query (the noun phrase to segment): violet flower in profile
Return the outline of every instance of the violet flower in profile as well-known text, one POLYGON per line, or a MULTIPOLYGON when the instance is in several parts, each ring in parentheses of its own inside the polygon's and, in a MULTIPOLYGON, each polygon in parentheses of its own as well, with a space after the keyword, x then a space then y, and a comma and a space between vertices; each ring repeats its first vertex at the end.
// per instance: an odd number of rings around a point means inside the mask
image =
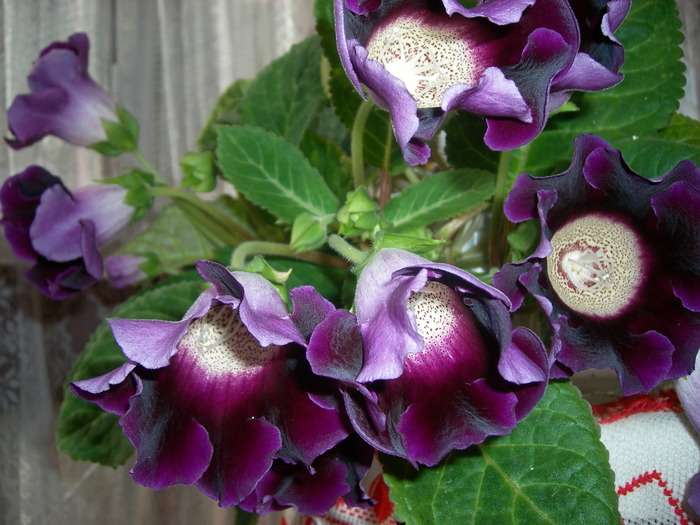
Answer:
POLYGON ((333 395, 335 382, 313 375, 304 356, 307 333, 330 306, 310 287, 303 287, 291 295, 295 311, 290 315, 278 291, 257 273, 230 272, 217 263, 201 261, 196 265, 201 276, 214 285, 205 290, 179 322, 115 319, 109 321, 115 338, 129 361, 105 376, 72 383, 74 393, 121 417, 121 427, 136 449, 137 459, 130 474, 137 483, 157 490, 177 484, 193 484, 222 506, 243 504, 259 512, 273 511, 280 506, 296 506, 300 511, 319 510, 319 499, 333 503, 349 491, 347 467, 330 457, 322 458, 349 435, 349 428, 339 413, 314 402, 308 393, 333 395), (313 478, 313 484, 325 486, 316 499, 311 491, 295 492, 293 485, 298 476, 313 474, 315 468, 329 476, 313 478))
MULTIPOLYGON (((618 60, 601 60, 595 48, 602 33, 612 41, 612 33, 621 20, 618 14, 627 10, 616 8, 614 17, 609 16, 606 2, 596 2, 596 8, 583 0, 574 2, 575 11, 567 0, 493 0, 468 9, 456 0, 420 1, 382 0, 359 2, 355 0, 334 0, 337 44, 341 61, 350 81, 361 94, 363 84, 377 104, 390 112, 395 135, 406 159, 411 165, 426 163, 430 152, 425 140, 432 138, 447 113, 453 110, 464 110, 486 118, 488 129, 483 140, 494 150, 513 149, 533 140, 542 130, 550 113, 566 101, 572 89, 596 90, 611 86, 620 80, 618 60), (577 17, 593 27, 581 29, 577 17), (550 101, 550 94, 555 91, 559 94, 550 101)), ((612 0, 610 4, 629 4, 629 0, 612 0)))
POLYGON ((468 273, 450 265, 433 263, 413 254, 395 249, 384 249, 375 255, 360 275, 355 300, 357 317, 341 309, 328 316, 312 334, 307 356, 314 372, 344 381, 346 410, 358 434, 378 450, 430 466, 435 465, 453 449, 463 449, 483 441, 487 436, 508 434, 530 411, 543 395, 548 377, 548 364, 544 346, 534 333, 524 328, 512 328, 507 297, 468 273))
POLYGON ((76 33, 65 42, 55 42, 42 50, 27 79, 31 93, 16 96, 7 113, 7 121, 14 138, 5 139, 15 149, 26 147, 49 135, 54 135, 75 145, 86 146, 105 140, 106 136, 101 119, 118 121, 115 105, 107 94, 88 74, 89 39, 85 33, 76 33))
POLYGON ((98 248, 115 238, 128 223, 135 209, 123 202, 128 190, 114 184, 95 184, 81 187, 71 193, 58 178, 40 166, 30 166, 21 173, 6 180, 0 189, 0 203, 2 207, 2 218, 1 223, 10 246, 17 257, 35 264, 25 275, 43 294, 56 299, 63 299, 90 286, 102 278, 103 260, 98 248))
POLYGON ((506 265, 493 279, 494 284, 509 295, 517 309, 527 294, 533 295, 549 318, 552 329, 552 354, 558 374, 576 372, 590 368, 615 370, 625 395, 651 390, 663 380, 679 378, 692 372, 700 342, 700 197, 700 169, 691 161, 683 161, 661 178, 647 179, 632 171, 625 163, 620 153, 600 138, 584 134, 574 141, 574 157, 570 168, 561 174, 538 178, 523 173, 517 180, 505 204, 505 214, 513 223, 539 218, 542 234, 539 246, 531 256, 520 262, 506 265))

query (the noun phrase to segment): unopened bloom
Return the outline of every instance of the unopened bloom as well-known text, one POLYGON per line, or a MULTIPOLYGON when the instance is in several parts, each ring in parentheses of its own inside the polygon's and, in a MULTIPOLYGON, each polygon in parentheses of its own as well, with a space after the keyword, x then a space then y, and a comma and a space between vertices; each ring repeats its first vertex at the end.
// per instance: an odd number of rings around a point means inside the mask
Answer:
POLYGON ((103 262, 98 248, 113 239, 128 223, 135 209, 123 202, 127 192, 123 187, 111 184, 95 184, 81 187, 71 193, 58 178, 40 166, 31 166, 22 172, 6 180, 0 190, 0 202, 3 216, 1 222, 10 246, 17 257, 36 263, 26 274, 27 279, 38 287, 41 292, 52 298, 61 299, 74 294, 102 279, 103 262))
POLYGON ((110 285, 116 288, 120 288, 135 284, 146 279, 148 277, 147 273, 143 270, 142 265, 148 262, 148 258, 140 255, 132 254, 119 254, 108 257, 105 261, 105 274, 110 285))
POLYGON ((530 330, 512 328, 507 297, 468 273, 446 264, 432 263, 411 253, 386 248, 375 255, 360 275, 355 302, 357 317, 340 310, 327 317, 312 334, 308 354, 313 370, 344 381, 346 410, 358 434, 379 450, 406 458, 414 463, 434 465, 453 449, 463 449, 490 436, 508 434, 540 399, 546 384, 548 367, 544 346, 530 330))
POLYGON ((504 211, 513 223, 539 218, 542 234, 538 250, 525 260, 505 266, 494 278, 494 284, 507 293, 517 309, 528 292, 537 299, 552 325, 552 356, 567 374, 591 368, 615 370, 625 395, 653 389, 661 380, 680 378, 692 371, 700 342, 700 231, 697 227, 700 216, 700 169, 691 161, 683 161, 660 179, 648 179, 633 172, 625 163, 620 153, 598 137, 585 135, 575 139, 573 160, 569 169, 558 175, 539 178, 524 174, 519 177, 507 199, 504 211))
POLYGON ((378 104, 390 112, 396 137, 407 161, 412 164, 425 163, 429 155, 429 147, 422 141, 432 138, 449 110, 463 110, 485 117, 489 126, 484 141, 493 150, 513 149, 531 141, 542 131, 549 113, 566 101, 572 89, 602 89, 620 81, 618 61, 600 63, 598 56, 589 55, 603 32, 607 39, 620 22, 618 15, 610 22, 605 1, 596 8, 583 1, 575 1, 575 12, 568 0, 497 0, 466 8, 456 0, 416 1, 378 0, 374 1, 334 0, 338 48, 341 61, 350 80, 361 94, 363 84, 378 104), (583 31, 577 18, 587 24, 595 24, 583 31), (550 101, 550 94, 555 91, 560 93, 550 101))
POLYGON ((304 359, 306 337, 328 305, 310 286, 293 290, 294 314, 290 315, 278 291, 257 273, 230 272, 217 263, 201 261, 196 265, 200 274, 213 285, 202 293, 180 321, 110 319, 111 329, 128 362, 108 375, 73 383, 73 392, 120 416, 123 430, 136 449, 137 458, 131 474, 136 482, 156 490, 179 483, 193 484, 224 507, 241 504, 260 512, 275 510, 279 505, 318 510, 319 502, 306 490, 295 499, 293 487, 278 485, 281 479, 291 484, 302 473, 329 472, 329 477, 317 476, 312 482, 326 484, 322 499, 332 503, 350 490, 344 468, 330 457, 321 458, 348 436, 349 430, 338 412, 315 403, 309 393, 333 395, 333 381, 315 376, 304 359))
POLYGON ((8 110, 7 117, 9 127, 15 138, 5 139, 11 147, 18 149, 31 145, 47 135, 54 135, 75 145, 86 146, 105 140, 106 136, 101 119, 118 121, 114 104, 108 95, 88 74, 89 39, 85 33, 76 33, 65 42, 55 42, 42 50, 27 80, 31 93, 17 96, 8 110))

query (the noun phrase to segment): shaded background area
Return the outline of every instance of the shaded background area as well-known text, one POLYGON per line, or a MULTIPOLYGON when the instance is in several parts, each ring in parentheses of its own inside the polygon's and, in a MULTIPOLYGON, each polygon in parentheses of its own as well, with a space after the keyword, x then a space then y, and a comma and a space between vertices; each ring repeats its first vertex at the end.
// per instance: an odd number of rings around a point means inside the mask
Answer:
MULTIPOLYGON (((85 31, 91 36, 90 73, 110 93, 115 101, 129 109, 141 121, 141 148, 165 177, 175 182, 180 176, 178 160, 193 144, 219 94, 235 79, 250 77, 294 42, 313 32, 312 0, 0 0, 0 97, 6 109, 16 95, 27 91, 26 76, 39 51, 54 40, 65 40, 72 32, 85 31)), ((4 238, 0 242, 0 512, 3 524, 128 524, 165 523, 169 525, 201 523, 216 525, 233 523, 233 514, 190 487, 175 487, 158 493, 135 485, 128 474, 129 465, 116 470, 72 461, 55 448, 54 432, 64 377, 94 328, 125 295, 102 285, 62 303, 44 298, 21 278, 26 267, 14 259, 4 238)), ((39 164, 63 178, 69 188, 122 173, 122 167, 135 163, 130 157, 108 160, 93 152, 71 146, 51 137, 32 147, 15 153, 0 146, 0 178, 4 179, 32 164, 39 164)), ((681 111, 697 118, 700 111, 700 1, 678 0, 687 38, 684 48, 691 71, 681 111)), ((596 375, 586 385, 604 384, 606 378, 596 375)), ((0 129, 7 134, 4 110, 0 116, 0 129)))

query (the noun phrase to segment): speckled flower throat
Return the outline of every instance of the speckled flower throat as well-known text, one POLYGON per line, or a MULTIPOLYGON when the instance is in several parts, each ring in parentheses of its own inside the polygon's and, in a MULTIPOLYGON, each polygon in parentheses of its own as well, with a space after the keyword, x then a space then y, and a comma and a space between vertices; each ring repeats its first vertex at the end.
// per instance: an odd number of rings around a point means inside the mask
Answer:
POLYGON ((264 365, 276 356, 279 348, 274 346, 263 348, 251 334, 241 321, 238 310, 226 305, 221 305, 213 308, 204 316, 191 322, 187 331, 177 347, 183 348, 190 352, 199 365, 212 375, 220 375, 228 373, 246 373, 264 365))
POLYGON ((459 31, 448 26, 434 26, 414 17, 403 15, 377 29, 367 44, 368 57, 381 63, 389 73, 403 81, 407 89, 416 101, 418 108, 440 107, 444 93, 450 87, 456 84, 474 84, 477 77, 477 62, 473 51, 460 35, 459 31))
POLYGON ((636 232, 626 224, 615 218, 597 214, 589 214, 571 221, 554 233, 551 239, 552 251, 547 258, 547 273, 556 294, 568 307, 584 315, 601 318, 613 318, 623 313, 634 301, 645 280, 646 272, 643 247, 636 232))

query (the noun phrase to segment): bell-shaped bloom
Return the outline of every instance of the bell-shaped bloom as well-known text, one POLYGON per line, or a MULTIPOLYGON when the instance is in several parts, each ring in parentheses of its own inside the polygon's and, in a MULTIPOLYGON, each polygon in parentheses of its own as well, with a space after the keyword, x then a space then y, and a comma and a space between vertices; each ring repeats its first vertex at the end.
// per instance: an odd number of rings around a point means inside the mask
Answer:
POLYGON ((569 169, 557 175, 539 178, 524 174, 518 178, 506 201, 504 212, 513 223, 538 218, 543 233, 536 251, 524 261, 505 265, 493 279, 494 284, 508 295, 517 309, 527 294, 532 294, 548 317, 552 327, 552 354, 560 373, 576 372, 590 368, 615 370, 625 395, 651 390, 662 380, 679 378, 692 372, 700 342, 700 197, 700 169, 691 161, 683 161, 661 178, 647 179, 632 171, 625 163, 620 153, 595 135, 582 135, 575 140, 573 161, 569 169))
POLYGON ((26 274, 26 278, 38 287, 43 294, 56 299, 62 299, 76 293, 100 280, 103 272, 103 261, 98 248, 116 237, 128 223, 135 209, 124 202, 127 191, 122 187, 111 184, 95 184, 81 187, 71 193, 58 178, 40 166, 31 166, 22 172, 6 180, 0 189, 0 202, 3 216, 1 221, 9 244, 17 257, 35 263, 26 274))
POLYGON ((468 9, 456 0, 376 0, 372 1, 334 0, 337 42, 341 61, 352 84, 361 94, 364 84, 376 103, 390 112, 395 135, 407 161, 414 165, 426 162, 430 152, 425 140, 432 138, 449 110, 463 110, 485 117, 488 125, 484 141, 492 150, 514 149, 534 139, 542 130, 550 113, 564 103, 573 89, 596 90, 611 86, 621 80, 618 72, 621 60, 609 60, 606 53, 613 45, 618 56, 621 49, 612 35, 626 13, 630 0, 592 2, 573 0, 574 9, 568 0, 492 0, 468 9))
POLYGON ((522 328, 513 329, 509 312, 510 302, 505 295, 466 272, 449 265, 433 263, 411 253, 386 248, 375 255, 360 275, 355 298, 356 317, 351 313, 339 310, 328 316, 312 334, 307 356, 314 372, 343 381, 346 410, 358 434, 379 450, 405 458, 415 464, 435 465, 453 449, 464 449, 492 435, 506 435, 533 408, 543 394, 548 376, 548 362, 543 344, 532 331, 522 328))
POLYGON ((55 42, 42 50, 28 77, 30 93, 17 96, 7 112, 7 121, 14 138, 6 139, 10 146, 17 149, 31 145, 47 135, 53 135, 75 145, 86 146, 105 140, 106 136, 101 119, 118 121, 115 105, 107 94, 88 74, 89 39, 85 33, 76 33, 65 42, 55 42))
POLYGON ((72 383, 73 392, 109 411, 121 415, 121 427, 136 449, 137 458, 130 475, 138 483, 157 490, 176 484, 193 484, 222 506, 241 505, 262 513, 291 504, 303 512, 315 510, 355 489, 348 486, 348 467, 330 452, 348 436, 350 428, 339 412, 314 402, 309 393, 332 396, 336 382, 313 375, 304 357, 308 333, 330 307, 311 287, 302 287, 291 294, 294 310, 291 316, 278 291, 257 273, 230 272, 217 263, 201 261, 196 265, 201 276, 214 285, 205 290, 179 322, 115 319, 109 321, 115 338, 128 360, 123 366, 104 376, 72 383), (315 499, 313 491, 295 488, 299 479, 325 488, 315 499))

